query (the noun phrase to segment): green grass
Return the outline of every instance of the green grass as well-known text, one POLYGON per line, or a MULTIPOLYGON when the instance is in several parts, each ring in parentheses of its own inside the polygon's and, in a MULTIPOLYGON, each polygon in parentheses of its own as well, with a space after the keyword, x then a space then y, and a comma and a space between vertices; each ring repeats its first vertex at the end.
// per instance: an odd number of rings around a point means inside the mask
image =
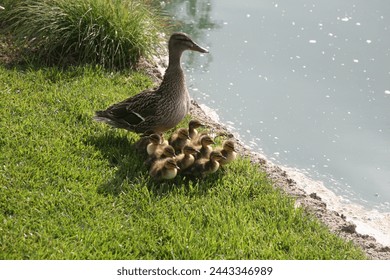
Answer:
POLYGON ((121 69, 134 66, 138 61, 140 57, 150 58, 157 50, 156 46, 160 45, 160 32, 164 31, 165 19, 156 7, 147 1, 135 0, 24 0, 11 1, 7 0, 4 4, 5 10, 0 11, 0 20, 4 29, 11 33, 18 44, 26 51, 25 58, 47 64, 63 65, 72 64, 97 64, 112 69, 121 69))
POLYGON ((317 221, 299 208, 295 210, 293 201, 274 188, 262 173, 246 159, 239 159, 222 171, 201 181, 189 181, 179 178, 159 185, 151 180, 141 158, 135 151, 133 145, 138 138, 135 134, 113 129, 92 120, 94 110, 101 109, 151 85, 147 78, 137 73, 125 74, 108 74, 98 67, 81 67, 60 71, 53 68, 34 70, 7 69, 0 66, 0 259, 360 259, 365 258, 361 251, 332 234, 317 221))

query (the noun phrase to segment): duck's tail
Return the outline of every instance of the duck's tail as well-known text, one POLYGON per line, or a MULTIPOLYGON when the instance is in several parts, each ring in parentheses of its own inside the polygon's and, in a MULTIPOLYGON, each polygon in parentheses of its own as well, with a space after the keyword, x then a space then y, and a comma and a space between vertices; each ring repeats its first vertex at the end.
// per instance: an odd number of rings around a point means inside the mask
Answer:
POLYGON ((109 119, 109 117, 107 113, 105 112, 107 111, 96 111, 95 114, 96 115, 92 118, 96 121, 101 122, 107 122, 109 119))
POLYGON ((97 121, 98 122, 103 122, 112 125, 113 121, 111 116, 105 111, 96 111, 95 114, 95 116, 93 116, 93 120, 97 121))
POLYGON ((116 128, 120 128, 124 129, 131 130, 128 123, 122 120, 115 118, 110 114, 106 111, 96 111, 94 116, 93 119, 94 120, 98 122, 103 122, 111 126, 116 128))

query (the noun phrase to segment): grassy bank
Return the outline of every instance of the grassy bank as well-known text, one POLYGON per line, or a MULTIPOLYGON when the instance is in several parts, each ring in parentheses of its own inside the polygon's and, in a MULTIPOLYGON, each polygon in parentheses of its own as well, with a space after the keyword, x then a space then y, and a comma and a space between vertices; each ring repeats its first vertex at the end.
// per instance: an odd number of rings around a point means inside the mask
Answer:
POLYGON ((131 145, 139 138, 134 134, 112 129, 91 120, 94 110, 102 108, 152 85, 147 78, 138 73, 124 74, 109 74, 98 67, 77 67, 62 71, 52 68, 19 70, 0 67, 0 213, 0 259, 362 259, 365 255, 350 243, 346 243, 331 233, 315 219, 305 214, 301 208, 295 209, 293 201, 273 188, 269 181, 247 159, 239 159, 226 169, 202 181, 188 181, 178 178, 174 181, 158 184, 150 179, 142 161, 131 145))
POLYGON ((54 0, 50 1, 42 0, 6 0, 1 4, 6 8, 0 11, 0 27, 2 31, 11 34, 13 39, 22 52, 19 56, 23 56, 24 60, 42 63, 49 65, 59 65, 66 66, 70 64, 96 64, 112 69, 123 69, 129 67, 134 67, 141 57, 148 58, 155 54, 161 41, 160 33, 165 30, 165 19, 157 9, 147 1, 135 0, 54 0))

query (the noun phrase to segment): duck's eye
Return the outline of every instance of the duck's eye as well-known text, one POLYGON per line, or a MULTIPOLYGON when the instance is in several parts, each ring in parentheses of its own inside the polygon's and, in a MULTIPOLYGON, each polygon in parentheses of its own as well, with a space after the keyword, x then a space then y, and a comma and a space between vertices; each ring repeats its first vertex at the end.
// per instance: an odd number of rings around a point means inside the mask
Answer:
POLYGON ((187 38, 185 37, 179 37, 175 39, 177 39, 177 40, 182 42, 183 43, 187 44, 191 46, 193 46, 193 42, 187 38))
POLYGON ((186 37, 182 36, 179 36, 175 38, 178 40, 184 41, 188 41, 190 40, 186 37))

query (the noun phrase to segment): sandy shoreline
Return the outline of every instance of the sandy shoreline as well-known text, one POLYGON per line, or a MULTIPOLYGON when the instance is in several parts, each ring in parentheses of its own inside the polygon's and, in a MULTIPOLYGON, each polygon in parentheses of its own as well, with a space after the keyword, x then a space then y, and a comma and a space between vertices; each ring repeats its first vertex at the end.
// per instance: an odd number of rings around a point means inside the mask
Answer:
MULTIPOLYGON (((274 183, 275 187, 281 188, 285 193, 293 197, 297 206, 302 206, 310 213, 314 215, 321 221, 334 233, 346 240, 350 240, 362 248, 370 259, 379 260, 390 260, 390 247, 380 244, 374 237, 365 234, 361 234, 356 231, 356 224, 349 222, 345 216, 336 211, 330 210, 319 193, 305 191, 283 168, 272 163, 259 154, 253 152, 240 141, 233 134, 227 127, 208 116, 195 100, 191 100, 191 106, 190 113, 192 117, 199 120, 217 133, 221 133, 229 136, 236 142, 237 150, 242 157, 248 157, 252 163, 258 166, 260 170, 264 171, 274 183)), ((143 60, 139 65, 139 69, 151 77, 158 84, 160 83, 168 63, 166 56, 154 58, 155 64, 153 65, 143 60)))

